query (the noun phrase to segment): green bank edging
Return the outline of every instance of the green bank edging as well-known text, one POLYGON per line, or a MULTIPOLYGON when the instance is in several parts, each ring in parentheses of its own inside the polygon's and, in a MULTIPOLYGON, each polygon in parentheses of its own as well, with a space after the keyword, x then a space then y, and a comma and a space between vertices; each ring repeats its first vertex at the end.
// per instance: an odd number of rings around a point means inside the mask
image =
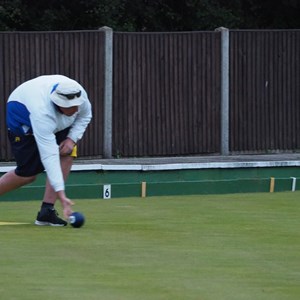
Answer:
MULTIPOLYGON (((73 199, 104 199, 104 187, 110 186, 110 193, 108 198, 133 197, 142 197, 142 182, 144 182, 144 192, 147 197, 155 196, 174 195, 188 195, 240 193, 270 192, 271 178, 274 178, 274 192, 287 191, 292 191, 294 181, 294 190, 299 190, 300 167, 279 167, 277 168, 256 168, 226 169, 177 170, 155 171, 79 171, 71 172, 66 185, 66 190, 69 197, 73 199)), ((24 200, 40 200, 43 196, 45 180, 45 174, 41 174, 33 184, 28 185, 6 194, 0 197, 1 200, 15 201, 24 200)))

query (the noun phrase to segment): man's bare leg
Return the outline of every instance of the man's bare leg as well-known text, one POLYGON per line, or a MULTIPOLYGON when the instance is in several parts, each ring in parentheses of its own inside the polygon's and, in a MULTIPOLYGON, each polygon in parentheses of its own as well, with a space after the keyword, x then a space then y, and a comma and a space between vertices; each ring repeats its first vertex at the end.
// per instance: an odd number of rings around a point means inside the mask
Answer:
POLYGON ((36 179, 36 176, 24 177, 19 176, 15 174, 15 170, 11 170, 5 174, 0 178, 0 195, 2 195, 8 192, 16 189, 24 185, 28 184, 32 182, 36 179))
MULTIPOLYGON (((43 203, 47 203, 52 204, 54 205, 57 199, 57 195, 56 193, 50 184, 50 183, 47 177, 45 191, 43 199, 43 203)), ((63 174, 65 182, 70 172, 73 162, 73 157, 69 156, 61 156, 61 167, 63 174)))

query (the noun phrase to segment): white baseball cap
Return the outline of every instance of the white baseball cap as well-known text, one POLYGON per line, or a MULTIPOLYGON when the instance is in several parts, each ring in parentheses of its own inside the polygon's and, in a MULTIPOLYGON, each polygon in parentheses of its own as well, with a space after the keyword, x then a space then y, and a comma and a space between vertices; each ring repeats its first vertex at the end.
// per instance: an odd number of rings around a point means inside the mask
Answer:
POLYGON ((64 81, 66 82, 61 82, 57 84, 54 86, 50 95, 50 98, 54 103, 60 107, 68 108, 70 107, 77 106, 81 105, 84 101, 82 97, 82 91, 81 87, 78 83, 69 81, 64 81))

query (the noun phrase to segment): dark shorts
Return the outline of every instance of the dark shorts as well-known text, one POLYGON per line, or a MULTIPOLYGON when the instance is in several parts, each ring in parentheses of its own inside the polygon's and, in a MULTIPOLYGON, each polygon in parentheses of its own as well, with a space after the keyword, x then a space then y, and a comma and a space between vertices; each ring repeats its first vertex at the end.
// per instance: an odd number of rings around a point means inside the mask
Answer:
MULTIPOLYGON (((21 136, 15 134, 8 130, 8 137, 11 144, 13 154, 15 158, 17 166, 15 172, 18 176, 27 177, 33 176, 38 174, 44 171, 44 167, 41 161, 40 156, 37 145, 35 139, 33 135, 27 135, 21 136)), ((64 140, 65 140, 69 131, 69 128, 56 133, 56 140, 58 145, 64 140)))

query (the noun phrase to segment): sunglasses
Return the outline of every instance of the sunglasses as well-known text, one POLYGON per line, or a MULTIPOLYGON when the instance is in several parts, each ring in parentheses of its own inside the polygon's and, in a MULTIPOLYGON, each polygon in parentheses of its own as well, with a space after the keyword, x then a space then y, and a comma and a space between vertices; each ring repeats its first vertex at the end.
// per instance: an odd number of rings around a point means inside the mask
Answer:
POLYGON ((69 100, 71 100, 75 98, 76 97, 78 97, 78 99, 81 95, 81 91, 78 91, 80 92, 70 94, 56 93, 58 94, 65 97, 69 100))

